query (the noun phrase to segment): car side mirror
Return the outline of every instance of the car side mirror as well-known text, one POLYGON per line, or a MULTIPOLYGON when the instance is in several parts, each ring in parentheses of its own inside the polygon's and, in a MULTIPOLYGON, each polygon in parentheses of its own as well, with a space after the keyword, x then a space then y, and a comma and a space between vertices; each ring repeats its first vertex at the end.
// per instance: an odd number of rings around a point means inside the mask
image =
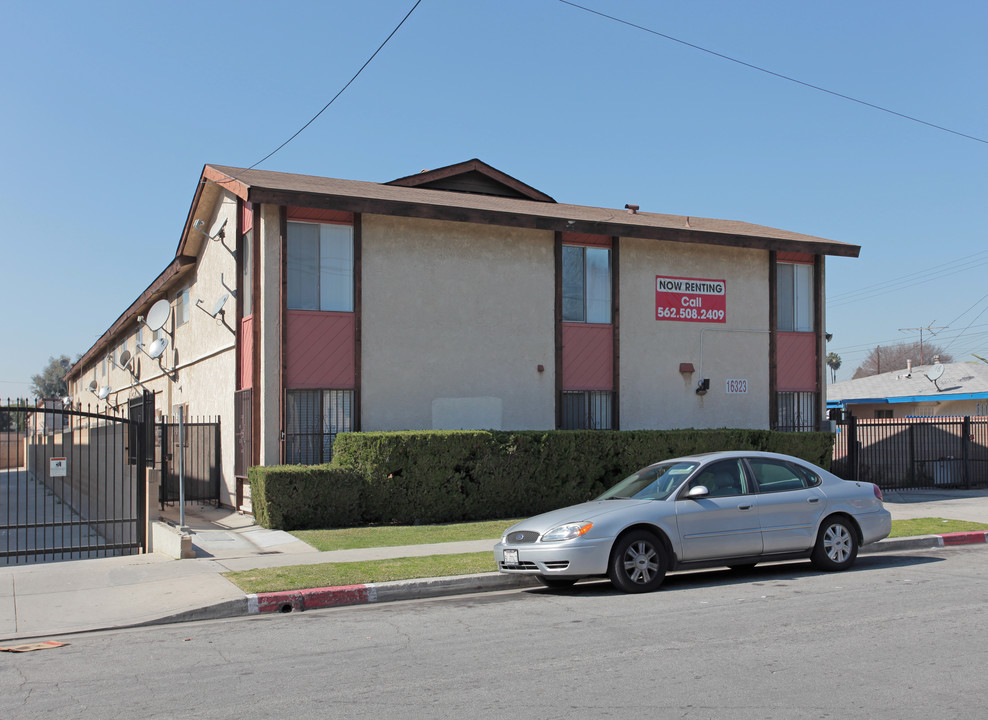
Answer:
POLYGON ((707 487, 703 485, 697 485, 690 489, 687 495, 687 499, 696 499, 708 496, 709 495, 709 491, 707 487))

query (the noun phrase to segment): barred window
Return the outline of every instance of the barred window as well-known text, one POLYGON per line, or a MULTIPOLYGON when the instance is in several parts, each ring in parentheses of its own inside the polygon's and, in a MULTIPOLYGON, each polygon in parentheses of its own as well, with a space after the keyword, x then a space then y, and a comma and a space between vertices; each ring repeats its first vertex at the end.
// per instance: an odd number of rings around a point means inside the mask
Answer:
POLYGON ((337 434, 352 430, 352 412, 353 390, 286 390, 285 464, 302 464, 307 465, 325 463, 331 461, 333 444, 337 434))
POLYGON ((812 392, 779 392, 777 396, 778 402, 778 413, 776 429, 781 431, 804 432, 816 431, 819 425, 816 409, 816 394, 812 392))
POLYGON ((612 407, 613 393, 609 391, 562 391, 562 429, 612 429, 612 407))

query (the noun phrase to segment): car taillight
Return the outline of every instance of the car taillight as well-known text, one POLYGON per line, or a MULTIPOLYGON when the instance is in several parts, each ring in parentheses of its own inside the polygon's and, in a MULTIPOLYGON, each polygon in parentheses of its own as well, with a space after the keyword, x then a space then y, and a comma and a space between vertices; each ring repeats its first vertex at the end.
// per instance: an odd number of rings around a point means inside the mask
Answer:
POLYGON ((881 489, 877 485, 873 485, 873 489, 875 497, 881 502, 883 502, 883 495, 881 489))

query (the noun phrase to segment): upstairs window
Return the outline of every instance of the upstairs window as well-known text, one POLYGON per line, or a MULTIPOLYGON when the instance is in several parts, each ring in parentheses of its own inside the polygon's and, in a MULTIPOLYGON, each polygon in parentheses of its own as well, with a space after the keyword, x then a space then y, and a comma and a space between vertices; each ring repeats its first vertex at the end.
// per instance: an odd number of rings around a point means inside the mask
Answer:
POLYGON ((563 321, 605 324, 611 323, 611 285, 610 250, 606 248, 575 246, 562 246, 563 321))
POLYGON ((177 293, 175 298, 174 315, 175 328, 186 324, 189 320, 189 288, 187 287, 177 293))
POLYGON ((353 228, 345 225, 289 222, 287 241, 287 301, 289 309, 352 312, 354 306, 353 293, 353 228))
POLYGON ((813 265, 777 263, 778 331, 812 332, 814 323, 813 315, 814 297, 813 265))

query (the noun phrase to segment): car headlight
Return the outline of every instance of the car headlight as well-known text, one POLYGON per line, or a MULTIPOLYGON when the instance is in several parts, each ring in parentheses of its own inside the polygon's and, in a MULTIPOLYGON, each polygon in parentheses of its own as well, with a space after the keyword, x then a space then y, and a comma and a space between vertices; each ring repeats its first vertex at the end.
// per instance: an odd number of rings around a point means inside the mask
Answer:
POLYGON ((569 540, 584 535, 593 527, 593 523, 588 521, 580 521, 582 522, 569 523, 558 526, 550 530, 543 535, 541 539, 542 542, 551 542, 569 540))

